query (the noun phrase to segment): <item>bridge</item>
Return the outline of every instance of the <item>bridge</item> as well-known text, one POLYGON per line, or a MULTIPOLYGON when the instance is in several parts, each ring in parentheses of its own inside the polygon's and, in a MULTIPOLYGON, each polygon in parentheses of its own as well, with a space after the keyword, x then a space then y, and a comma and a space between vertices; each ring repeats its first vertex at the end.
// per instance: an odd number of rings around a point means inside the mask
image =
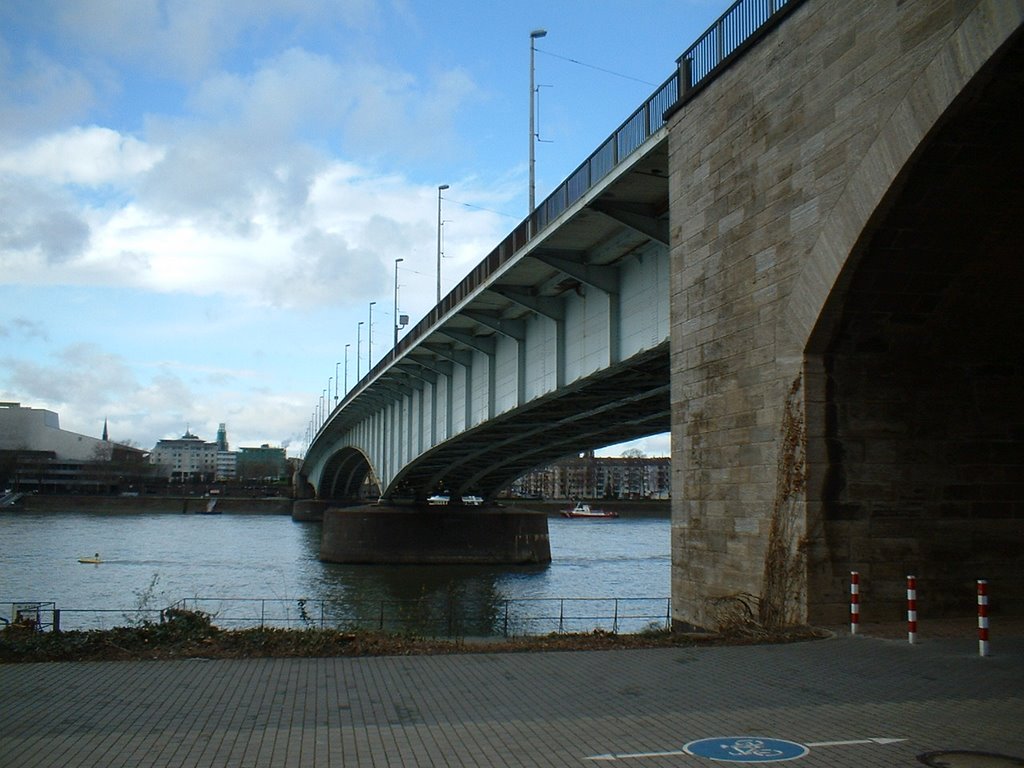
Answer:
MULTIPOLYGON (((917 574, 921 606, 937 614, 970 612, 974 578, 988 578, 1002 612, 1024 613, 1024 335, 1020 331, 1022 268, 1018 218, 1024 202, 1024 158, 1017 117, 1024 95, 1024 3, 1014 0, 848 4, 839 0, 741 0, 678 61, 677 71, 638 111, 370 372, 322 425, 305 458, 304 475, 324 503, 355 501, 370 486, 386 499, 422 500, 437 491, 490 498, 518 474, 562 454, 671 428, 673 452, 673 618, 679 625, 720 626, 753 604, 763 622, 845 621, 850 570, 861 573, 862 617, 895 618, 903 608, 905 575, 917 574)), ((479 511, 452 508, 459 524, 419 523, 450 533, 479 511)), ((514 525, 507 534, 540 542, 546 532, 514 525)))

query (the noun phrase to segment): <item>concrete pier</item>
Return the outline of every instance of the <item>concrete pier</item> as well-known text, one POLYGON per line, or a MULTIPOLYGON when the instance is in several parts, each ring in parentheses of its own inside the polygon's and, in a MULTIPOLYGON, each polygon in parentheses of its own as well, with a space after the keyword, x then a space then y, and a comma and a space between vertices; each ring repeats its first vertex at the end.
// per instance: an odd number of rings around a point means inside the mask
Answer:
POLYGON ((293 502, 292 509, 292 519, 298 522, 318 522, 322 521, 324 513, 329 506, 328 502, 312 499, 297 499, 293 502))
POLYGON ((409 563, 528 564, 548 563, 551 559, 547 516, 542 513, 491 506, 473 507, 388 506, 375 504, 345 508, 330 508, 324 512, 320 559, 328 562, 351 563, 409 563))

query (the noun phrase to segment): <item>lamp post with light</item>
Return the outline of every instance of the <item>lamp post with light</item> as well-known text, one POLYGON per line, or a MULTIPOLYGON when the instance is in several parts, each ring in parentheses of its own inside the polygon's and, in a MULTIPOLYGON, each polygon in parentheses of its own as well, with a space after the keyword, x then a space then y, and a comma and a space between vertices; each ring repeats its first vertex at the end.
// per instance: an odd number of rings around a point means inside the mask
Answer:
POLYGON ((348 391, 348 381, 347 377, 348 365, 348 351, 351 345, 352 344, 345 344, 344 351, 344 394, 347 395, 348 391))
POLYGON ((535 118, 535 84, 534 80, 535 66, 535 40, 546 36, 547 32, 543 29, 535 29, 530 34, 530 96, 529 117, 530 125, 529 130, 530 134, 529 139, 529 213, 533 212, 535 208, 535 143, 536 139, 535 118))
POLYGON ((372 300, 369 304, 368 335, 368 354, 367 358, 368 362, 368 373, 372 367, 372 319, 373 307, 377 302, 372 300))
POLYGON ((449 184, 444 184, 438 186, 437 246, 437 269, 436 278, 437 284, 436 301, 439 305, 441 297, 441 269, 442 247, 442 220, 441 199, 442 201, 441 191, 449 189, 449 184))
POLYGON ((398 306, 398 264, 405 260, 402 258, 395 258, 395 272, 394 295, 394 347, 397 348, 398 335, 400 327, 399 325, 398 306))
POLYGON ((357 325, 357 384, 361 379, 361 329, 364 324, 361 320, 357 325))
POLYGON ((338 377, 338 371, 341 364, 340 361, 336 363, 336 370, 334 380, 335 384, 334 401, 336 406, 338 402, 338 392, 340 380, 338 377))

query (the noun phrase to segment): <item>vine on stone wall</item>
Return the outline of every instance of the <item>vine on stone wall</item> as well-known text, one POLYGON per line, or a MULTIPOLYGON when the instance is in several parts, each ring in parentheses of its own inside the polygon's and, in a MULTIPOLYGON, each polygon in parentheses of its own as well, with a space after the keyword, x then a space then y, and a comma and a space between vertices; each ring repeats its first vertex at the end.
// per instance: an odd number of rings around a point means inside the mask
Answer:
POLYGON ((806 430, 801 399, 802 376, 798 376, 791 386, 785 402, 777 474, 776 492, 771 516, 763 579, 763 589, 759 607, 759 620, 766 629, 773 630, 799 623, 805 579, 807 539, 802 535, 801 517, 802 503, 805 499, 807 466, 806 455, 806 430))

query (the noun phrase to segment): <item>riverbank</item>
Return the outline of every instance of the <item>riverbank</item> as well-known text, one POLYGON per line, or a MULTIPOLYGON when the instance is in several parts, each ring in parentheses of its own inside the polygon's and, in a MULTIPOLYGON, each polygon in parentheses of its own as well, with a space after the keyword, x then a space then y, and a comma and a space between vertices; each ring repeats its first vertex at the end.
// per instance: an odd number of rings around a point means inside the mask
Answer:
POLYGON ((180 514, 210 514, 210 503, 214 502, 212 514, 244 514, 291 515, 293 501, 288 498, 278 497, 256 498, 231 497, 171 496, 98 496, 88 495, 53 495, 31 494, 23 497, 14 505, 0 509, 0 514, 7 514, 51 512, 83 512, 107 514, 150 514, 157 513, 180 514))
MULTIPOLYGON (((0 509, 0 514, 26 512, 71 511, 110 514, 162 513, 175 514, 207 514, 209 502, 214 502, 213 513, 241 514, 293 515, 293 499, 282 497, 268 497, 258 498, 223 496, 212 497, 198 496, 115 496, 30 494, 23 497, 14 505, 0 509)), ((620 517, 643 518, 669 518, 671 513, 671 500, 625 500, 611 499, 591 502, 593 506, 617 512, 620 517)), ((550 516, 558 516, 573 505, 567 500, 501 499, 499 505, 510 508, 543 512, 550 516)))

